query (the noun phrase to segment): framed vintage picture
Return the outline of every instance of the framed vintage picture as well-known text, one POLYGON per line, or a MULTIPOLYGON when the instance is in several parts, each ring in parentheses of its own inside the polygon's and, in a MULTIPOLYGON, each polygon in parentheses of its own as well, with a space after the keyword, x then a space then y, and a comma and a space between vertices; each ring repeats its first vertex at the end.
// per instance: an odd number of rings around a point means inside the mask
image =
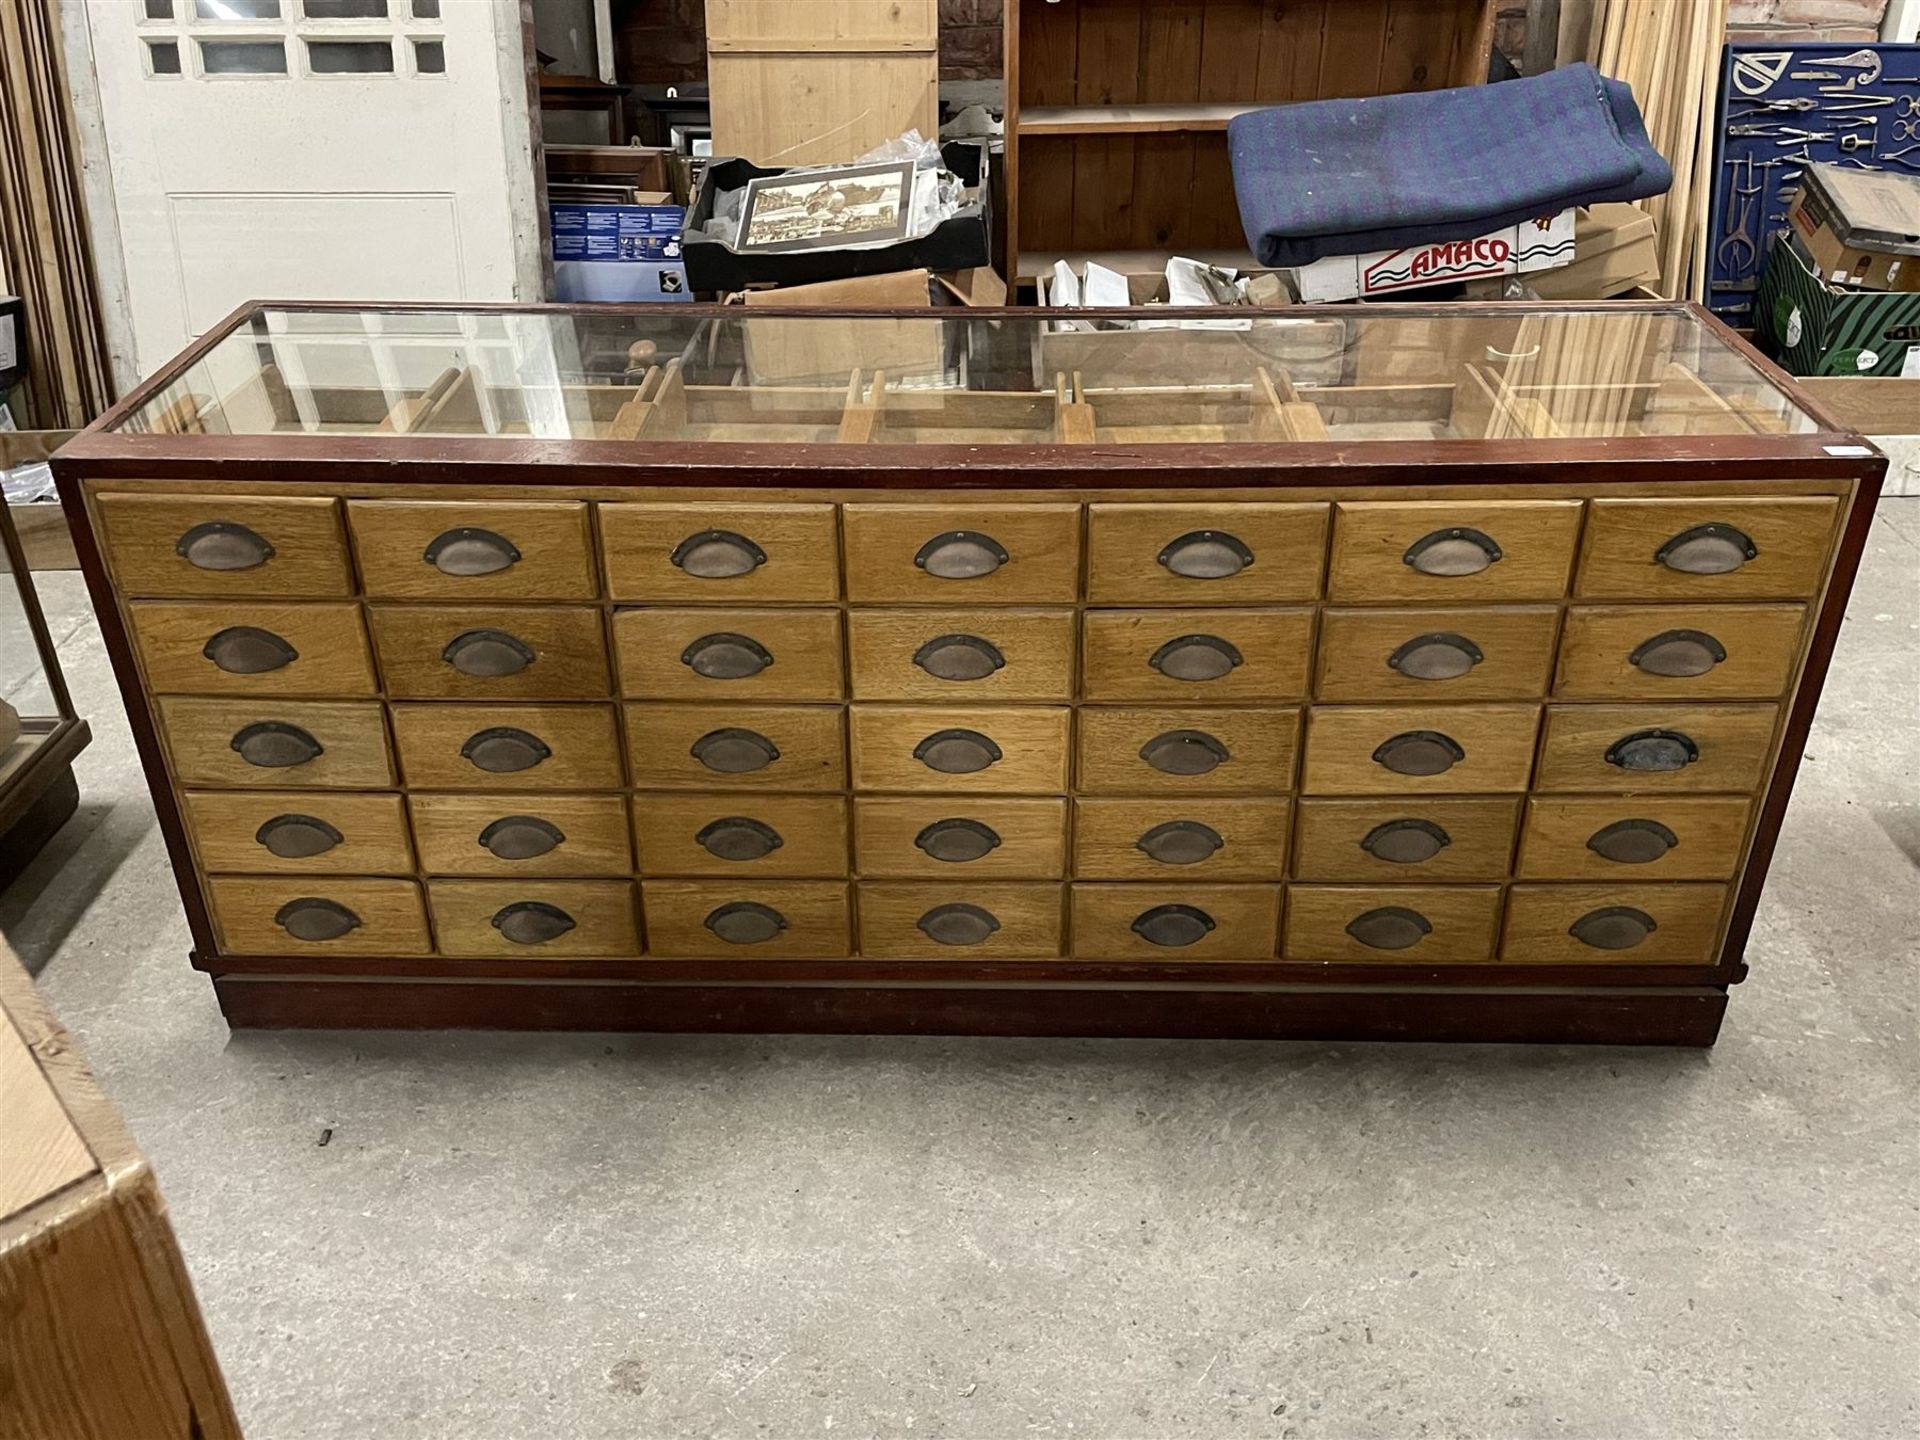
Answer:
POLYGON ((915 165, 909 161, 862 165, 800 174, 758 177, 748 181, 736 250, 767 253, 899 240, 906 237, 915 165))

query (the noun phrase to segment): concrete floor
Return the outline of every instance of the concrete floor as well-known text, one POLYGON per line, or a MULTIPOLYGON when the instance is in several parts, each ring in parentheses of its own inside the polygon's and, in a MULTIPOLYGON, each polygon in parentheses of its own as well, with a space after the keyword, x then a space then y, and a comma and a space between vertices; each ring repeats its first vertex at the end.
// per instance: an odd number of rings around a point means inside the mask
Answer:
POLYGON ((1920 1138, 1916 1102, 1920 801, 1920 499, 1882 508, 1749 956, 1753 967, 1715 1052, 1107 1042, 226 1033, 206 982, 185 964, 188 938, 107 666, 75 576, 42 581, 70 677, 98 738, 81 763, 84 811, 0 903, 0 918, 154 1161, 248 1433, 271 1440, 784 1435, 1859 1437, 1920 1435, 1920 1138))

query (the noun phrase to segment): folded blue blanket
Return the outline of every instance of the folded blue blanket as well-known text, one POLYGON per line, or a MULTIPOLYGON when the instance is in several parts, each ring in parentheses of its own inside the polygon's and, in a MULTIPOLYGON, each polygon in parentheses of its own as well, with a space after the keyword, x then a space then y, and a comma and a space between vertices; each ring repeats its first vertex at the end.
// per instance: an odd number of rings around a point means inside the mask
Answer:
POLYGON ((1228 141, 1240 213, 1250 246, 1264 266, 1293 266, 1319 258, 1467 238, 1572 206, 1638 199, 1666 192, 1672 182, 1672 169, 1651 143, 1629 88, 1583 63, 1503 83, 1429 92, 1302 103, 1246 113, 1229 122, 1228 141))

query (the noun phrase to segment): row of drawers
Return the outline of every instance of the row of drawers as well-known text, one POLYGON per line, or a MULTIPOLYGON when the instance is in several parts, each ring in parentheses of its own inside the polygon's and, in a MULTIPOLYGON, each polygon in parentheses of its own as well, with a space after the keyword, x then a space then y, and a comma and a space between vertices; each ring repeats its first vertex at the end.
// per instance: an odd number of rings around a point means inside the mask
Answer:
POLYGON ((570 881, 427 880, 357 879, 224 878, 207 882, 211 907, 227 955, 366 955, 509 959, 670 957, 675 958, 1076 959, 1114 961, 1308 961, 1454 965, 1490 962, 1701 964, 1710 961, 1728 888, 1719 884, 1565 885, 1425 887, 1284 886, 1274 885, 1178 885, 772 881, 746 883, 682 880, 570 881))
POLYGON ((1838 507, 1833 497, 1292 503, 1078 504, 999 504, 946 496, 939 505, 687 503, 348 500, 306 497, 102 495, 96 506, 119 589, 128 596, 342 596, 360 592, 380 598, 449 600, 578 599, 719 602, 855 600, 888 603, 1277 603, 1321 598, 1352 603, 1554 599, 1567 595, 1645 600, 1807 598, 1819 588, 1838 507))
POLYGON ((806 792, 860 790, 963 794, 1172 793, 1466 794, 1526 791, 1741 792, 1757 787, 1766 769, 1776 713, 1774 705, 1581 705, 1315 706, 1303 712, 1292 708, 792 706, 626 705, 623 727, 612 704, 501 706, 173 698, 156 702, 173 778, 187 788, 497 790, 739 789, 806 792))
POLYGON ((586 606, 405 606, 322 603, 252 604, 148 600, 128 607, 149 688, 159 694, 226 694, 479 700, 603 698, 615 692, 636 699, 822 701, 856 699, 982 703, 1067 701, 1226 704, 1315 698, 1333 701, 1528 699, 1647 699, 1772 698, 1786 690, 1798 662, 1807 611, 1804 605, 1573 606, 1564 620, 1555 606, 1325 610, 1316 627, 1313 609, 1111 610, 987 609, 960 616, 938 609, 855 609, 844 617, 839 609, 620 609, 611 616, 612 666, 600 609, 586 606))
POLYGON ((229 873, 598 877, 717 876, 1062 879, 1133 881, 1253 882, 1359 880, 1418 883, 1522 880, 1725 880, 1737 870, 1751 807, 1747 797, 1529 797, 1480 797, 1416 800, 1301 800, 1276 797, 1118 799, 780 796, 655 794, 623 795, 316 794, 196 791, 184 794, 184 810, 203 871, 229 873))

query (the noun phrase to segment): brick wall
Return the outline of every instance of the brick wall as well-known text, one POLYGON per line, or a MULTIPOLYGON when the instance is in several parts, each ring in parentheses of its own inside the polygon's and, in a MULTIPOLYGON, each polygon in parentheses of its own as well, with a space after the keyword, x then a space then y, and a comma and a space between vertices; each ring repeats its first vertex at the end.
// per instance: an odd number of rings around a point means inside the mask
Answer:
MULTIPOLYGON (((617 74, 624 83, 639 84, 686 82, 705 79, 705 0, 624 0, 613 7, 617 74)), ((1002 71, 1003 0, 940 0, 940 50, 942 79, 971 80, 998 78, 1002 71)))
POLYGON ((1739 43, 1776 41, 1788 44, 1823 42, 1868 42, 1876 40, 1889 0, 1730 0, 1728 40, 1739 43))

